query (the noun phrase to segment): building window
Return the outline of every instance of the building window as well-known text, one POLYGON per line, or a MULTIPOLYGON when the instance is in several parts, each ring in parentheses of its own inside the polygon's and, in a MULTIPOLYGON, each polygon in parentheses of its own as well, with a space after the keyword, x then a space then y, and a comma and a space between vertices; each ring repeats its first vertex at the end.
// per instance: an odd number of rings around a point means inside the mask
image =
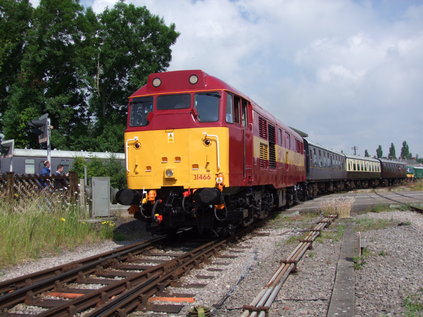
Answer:
POLYGON ((35 160, 33 159, 25 159, 25 174, 35 174, 35 160))

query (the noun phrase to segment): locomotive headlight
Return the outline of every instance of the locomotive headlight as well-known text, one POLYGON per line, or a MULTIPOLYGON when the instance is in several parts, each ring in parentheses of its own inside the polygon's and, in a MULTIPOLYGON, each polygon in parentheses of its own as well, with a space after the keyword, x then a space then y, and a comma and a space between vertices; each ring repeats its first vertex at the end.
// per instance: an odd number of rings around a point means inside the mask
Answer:
POLYGON ((165 170, 165 177, 168 178, 174 178, 174 170, 169 168, 165 170))
POLYGON ((159 87, 161 84, 161 79, 159 78, 154 78, 152 82, 152 85, 155 87, 159 87))
POLYGON ((189 83, 194 85, 195 84, 198 82, 198 76, 193 74, 193 76, 192 74, 189 78, 189 83))

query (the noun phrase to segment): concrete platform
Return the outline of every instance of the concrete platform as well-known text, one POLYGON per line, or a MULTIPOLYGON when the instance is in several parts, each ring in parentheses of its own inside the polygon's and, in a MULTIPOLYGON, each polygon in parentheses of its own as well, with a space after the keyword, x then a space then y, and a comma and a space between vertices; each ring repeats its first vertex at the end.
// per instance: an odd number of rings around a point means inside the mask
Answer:
POLYGON ((330 317, 340 316, 345 317, 355 316, 355 274, 353 258, 354 256, 358 255, 356 239, 351 219, 344 219, 346 226, 341 247, 340 256, 338 261, 334 286, 331 297, 327 316, 330 317))

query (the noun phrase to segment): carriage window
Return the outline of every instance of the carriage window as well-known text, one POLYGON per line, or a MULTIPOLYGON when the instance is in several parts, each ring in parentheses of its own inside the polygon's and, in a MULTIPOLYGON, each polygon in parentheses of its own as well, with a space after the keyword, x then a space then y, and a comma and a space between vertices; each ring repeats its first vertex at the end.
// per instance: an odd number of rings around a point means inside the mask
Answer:
POLYGON ((147 118, 148 114, 152 111, 153 107, 153 97, 144 97, 142 98, 137 98, 133 99, 131 107, 130 120, 130 125, 131 127, 138 126, 144 126, 148 124, 147 118))
POLYGON ((228 123, 232 123, 234 122, 233 109, 233 95, 228 93, 226 95, 226 122, 228 123))
POLYGON ((164 95, 158 96, 157 103, 157 110, 168 110, 181 109, 185 109, 190 107, 190 95, 188 94, 176 94, 174 95, 164 95))
POLYGON ((195 96, 195 107, 198 113, 198 120, 201 122, 214 122, 218 121, 219 115, 219 108, 220 94, 216 92, 208 92, 206 93, 197 93, 195 96))

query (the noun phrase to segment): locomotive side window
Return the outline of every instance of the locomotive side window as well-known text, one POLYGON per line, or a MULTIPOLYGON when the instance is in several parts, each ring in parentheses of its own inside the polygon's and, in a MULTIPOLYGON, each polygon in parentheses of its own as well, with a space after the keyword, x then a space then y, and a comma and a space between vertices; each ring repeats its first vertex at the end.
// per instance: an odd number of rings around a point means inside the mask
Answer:
POLYGON ((226 93, 226 122, 228 123, 232 123, 234 122, 233 107, 233 95, 229 93, 226 93))
POLYGON ((153 97, 143 97, 141 98, 135 98, 132 102, 131 106, 130 121, 130 125, 131 127, 140 126, 146 126, 148 123, 147 118, 148 114, 152 111, 153 107, 153 97))
POLYGON ((234 123, 240 123, 240 101, 241 101, 239 96, 234 96, 234 108, 233 112, 234 118, 234 123))
POLYGON ((190 99, 191 99, 189 94, 176 94, 172 95, 162 95, 158 96, 157 101, 157 110, 170 110, 181 109, 185 109, 190 107, 190 99))
POLYGON ((198 115, 198 120, 201 122, 214 122, 218 121, 219 117, 219 108, 220 94, 216 92, 209 92, 205 93, 199 93, 195 94, 195 107, 197 111, 198 115))
POLYGON ((243 99, 242 100, 241 117, 241 119, 243 127, 247 127, 247 101, 243 99))

